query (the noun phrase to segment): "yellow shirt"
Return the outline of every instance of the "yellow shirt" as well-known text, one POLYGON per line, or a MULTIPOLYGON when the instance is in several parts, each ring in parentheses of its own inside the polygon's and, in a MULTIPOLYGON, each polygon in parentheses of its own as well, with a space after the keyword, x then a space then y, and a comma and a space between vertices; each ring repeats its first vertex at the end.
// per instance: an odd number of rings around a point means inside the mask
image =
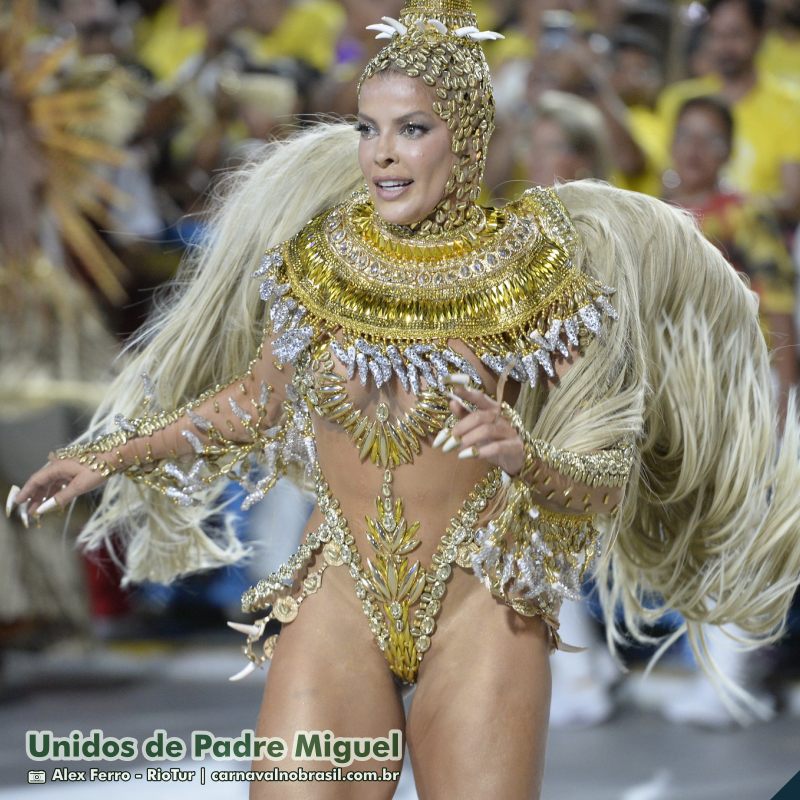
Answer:
MULTIPOLYGON (((733 153, 725 171, 725 177, 733 187, 748 194, 774 196, 782 192, 781 166, 786 163, 800 163, 800 93, 768 76, 761 75, 756 86, 732 108, 736 128, 733 153)), ((702 78, 679 82, 666 88, 659 101, 659 111, 668 132, 673 132, 677 113, 682 103, 693 97, 718 93, 723 85, 715 75, 702 78)))
POLYGON ((780 226, 770 211, 740 195, 720 193, 701 209, 692 209, 705 236, 720 249, 735 268, 748 276, 753 289, 760 297, 759 310, 762 315, 777 314, 793 314, 795 306, 795 273, 792 261, 781 234, 780 226))
POLYGON ((337 41, 346 20, 345 13, 341 6, 332 0, 309 0, 291 6, 284 15, 277 27, 270 33, 265 35, 252 31, 241 31, 236 37, 243 46, 255 63, 266 63, 282 58, 292 58, 307 63, 321 72, 327 71, 334 62, 337 41))
POLYGON ((143 65, 152 71, 157 81, 162 81, 174 77, 182 65, 191 57, 203 51, 206 45, 206 33, 202 25, 180 26, 178 9, 176 3, 168 2, 150 19, 144 19, 138 23, 136 33, 138 57, 143 65))
POLYGON ((629 108, 627 117, 629 129, 635 141, 642 150, 645 160, 645 168, 641 174, 634 176, 628 176, 618 172, 612 175, 611 182, 621 188, 648 194, 652 196, 660 197, 662 192, 662 174, 669 164, 667 131, 661 117, 653 110, 644 106, 634 106, 629 108))
POLYGON ((764 42, 758 56, 758 65, 759 71, 791 86, 796 90, 800 91, 800 39, 790 40, 783 37, 773 30, 765 36, 764 42))

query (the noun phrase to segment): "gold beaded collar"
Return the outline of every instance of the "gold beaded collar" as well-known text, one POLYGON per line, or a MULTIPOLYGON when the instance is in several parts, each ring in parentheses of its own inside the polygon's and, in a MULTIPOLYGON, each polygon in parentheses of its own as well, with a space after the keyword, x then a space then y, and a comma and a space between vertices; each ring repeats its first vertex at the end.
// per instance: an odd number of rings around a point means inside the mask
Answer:
POLYGON ((372 376, 379 387, 395 374, 419 393, 418 377, 441 388, 450 365, 464 371, 470 366, 448 346, 448 340, 461 340, 495 373, 509 368, 514 379, 536 385, 540 369, 553 378, 552 355, 569 355, 568 346, 577 347, 583 334, 599 335, 603 316, 617 317, 607 297, 614 292, 572 265, 577 235, 554 190, 533 189, 503 209, 483 209, 481 219, 448 235, 397 236, 378 223, 368 195, 361 194, 313 219, 295 237, 267 254, 255 276, 265 278, 260 289, 277 337, 272 349, 280 363, 293 363, 315 343, 329 342, 335 357, 347 366, 349 376, 357 369, 363 384, 372 376))
POLYGON ((394 237, 377 221, 373 207, 365 195, 360 195, 313 220, 289 245, 286 262, 288 280, 298 301, 315 316, 326 320, 347 331, 379 340, 471 339, 511 333, 523 334, 542 311, 568 296, 584 276, 568 268, 573 242, 571 226, 564 228, 564 235, 553 237, 552 224, 542 225, 542 217, 555 212, 554 194, 530 193, 504 209, 485 209, 481 226, 463 226, 455 236, 394 237), (547 197, 548 209, 541 203, 547 197))

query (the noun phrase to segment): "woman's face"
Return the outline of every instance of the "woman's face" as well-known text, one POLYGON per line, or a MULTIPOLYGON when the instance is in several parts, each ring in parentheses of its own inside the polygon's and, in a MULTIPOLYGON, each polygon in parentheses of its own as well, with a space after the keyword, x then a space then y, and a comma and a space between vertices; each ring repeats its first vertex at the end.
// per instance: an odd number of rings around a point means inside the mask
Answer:
POLYGON ((672 144, 672 156, 674 168, 680 179, 682 189, 689 192, 706 191, 716 187, 720 172, 729 157, 729 146, 725 124, 718 114, 709 109, 695 107, 685 111, 678 120, 672 144))
POLYGON ((527 140, 524 159, 525 163, 526 179, 540 186, 551 186, 557 180, 568 181, 591 176, 591 164, 588 159, 574 152, 570 146, 565 132, 555 121, 541 117, 534 122, 527 140))
POLYGON ((422 81, 402 74, 389 72, 376 75, 363 84, 359 98, 358 128, 360 132, 359 161, 377 212, 385 221, 399 225, 410 225, 424 220, 444 198, 446 185, 456 162, 451 149, 451 134, 445 123, 432 109, 433 96, 422 81))

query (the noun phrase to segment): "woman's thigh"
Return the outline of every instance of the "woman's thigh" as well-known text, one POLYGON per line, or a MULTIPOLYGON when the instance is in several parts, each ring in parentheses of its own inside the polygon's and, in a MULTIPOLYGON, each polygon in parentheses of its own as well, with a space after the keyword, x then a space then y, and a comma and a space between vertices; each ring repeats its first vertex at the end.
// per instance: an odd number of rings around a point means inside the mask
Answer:
MULTIPOLYGON (((405 726, 403 706, 388 666, 373 640, 361 608, 343 592, 334 575, 326 574, 322 589, 304 601, 296 619, 283 627, 268 672, 256 733, 262 737, 279 737, 287 741, 289 753, 283 761, 264 760, 254 761, 253 768, 259 770, 331 770, 338 765, 330 760, 292 759, 292 746, 297 731, 331 731, 334 737, 388 737, 391 730, 400 730, 403 739, 405 726)), ((349 798, 382 800, 393 796, 396 780, 375 782, 258 782, 251 785, 250 800, 305 798, 349 798)), ((384 767, 399 774, 403 755, 398 761, 354 761, 349 766, 341 765, 342 772, 373 771, 383 774, 384 767)))
POLYGON ((475 589, 459 594, 456 608, 452 604, 454 597, 445 598, 439 630, 433 635, 431 648, 422 667, 405 730, 420 800, 497 797, 522 800, 539 797, 543 771, 550 698, 549 642, 545 625, 537 618, 524 618, 497 600, 471 576, 457 570, 453 577, 473 581, 475 589))

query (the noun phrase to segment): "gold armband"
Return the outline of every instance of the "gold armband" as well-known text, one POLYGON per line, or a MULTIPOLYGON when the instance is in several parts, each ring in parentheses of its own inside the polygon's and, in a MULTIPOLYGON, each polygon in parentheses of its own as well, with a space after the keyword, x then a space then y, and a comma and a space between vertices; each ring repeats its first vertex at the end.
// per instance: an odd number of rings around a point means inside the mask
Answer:
POLYGON ((624 486, 630 472, 635 451, 633 444, 628 443, 605 450, 588 453, 577 453, 567 450, 561 450, 542 440, 533 438, 524 425, 518 413, 508 403, 503 403, 501 413, 513 426, 522 438, 525 454, 525 460, 519 477, 523 479, 531 475, 538 461, 576 482, 591 487, 620 487, 624 486))
POLYGON ((73 459, 99 473, 106 478, 128 468, 119 449, 130 438, 124 430, 119 430, 112 433, 104 435, 90 442, 73 444, 55 451, 56 459, 73 459), (107 459, 100 457, 106 455, 107 459))

